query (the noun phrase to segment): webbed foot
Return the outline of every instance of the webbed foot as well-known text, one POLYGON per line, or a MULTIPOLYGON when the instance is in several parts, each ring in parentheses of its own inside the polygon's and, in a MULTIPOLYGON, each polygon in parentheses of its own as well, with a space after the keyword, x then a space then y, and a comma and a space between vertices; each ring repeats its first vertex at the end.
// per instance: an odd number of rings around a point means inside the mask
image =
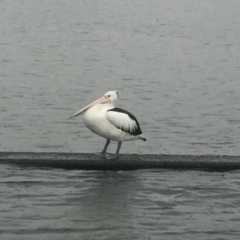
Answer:
POLYGON ((105 158, 109 160, 113 159, 117 159, 119 156, 119 154, 114 154, 106 153, 105 158))
POLYGON ((106 157, 106 153, 104 152, 98 152, 93 154, 96 156, 101 157, 106 157))

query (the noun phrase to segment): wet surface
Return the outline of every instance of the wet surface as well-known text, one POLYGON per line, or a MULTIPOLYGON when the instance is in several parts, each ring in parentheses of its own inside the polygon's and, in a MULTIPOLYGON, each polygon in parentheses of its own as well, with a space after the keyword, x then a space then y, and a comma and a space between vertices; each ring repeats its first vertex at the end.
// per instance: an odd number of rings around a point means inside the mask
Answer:
POLYGON ((240 169, 240 157, 236 156, 227 156, 205 155, 200 156, 192 155, 162 155, 146 154, 142 155, 132 154, 122 154, 118 157, 109 159, 104 156, 86 153, 35 153, 31 152, 20 153, 14 152, 8 153, 4 152, 0 153, 0 163, 18 165, 24 167, 35 167, 36 169, 43 168, 55 169, 59 168, 69 170, 93 170, 116 171, 124 170, 125 171, 143 169, 156 169, 189 170, 225 171, 228 171, 240 169))

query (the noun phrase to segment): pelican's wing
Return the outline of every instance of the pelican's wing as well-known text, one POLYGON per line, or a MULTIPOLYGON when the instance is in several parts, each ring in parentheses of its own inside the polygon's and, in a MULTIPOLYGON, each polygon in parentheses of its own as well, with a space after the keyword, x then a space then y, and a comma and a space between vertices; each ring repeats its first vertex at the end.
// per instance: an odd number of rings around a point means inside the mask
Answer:
POLYGON ((135 136, 138 135, 142 134, 139 124, 136 118, 130 113, 122 109, 118 108, 115 108, 108 110, 106 114, 107 120, 116 127, 121 130, 135 136))

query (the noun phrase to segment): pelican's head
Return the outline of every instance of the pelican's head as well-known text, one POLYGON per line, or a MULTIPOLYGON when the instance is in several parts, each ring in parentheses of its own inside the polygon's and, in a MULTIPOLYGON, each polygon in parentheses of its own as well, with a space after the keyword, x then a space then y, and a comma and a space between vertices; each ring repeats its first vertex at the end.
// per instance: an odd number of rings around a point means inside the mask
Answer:
POLYGON ((104 97, 108 99, 109 99, 109 103, 112 103, 110 104, 115 105, 119 99, 119 93, 116 89, 116 91, 109 91, 104 94, 104 97))
POLYGON ((75 114, 70 117, 71 118, 75 117, 83 113, 88 109, 97 104, 110 104, 115 105, 119 99, 119 92, 117 91, 109 91, 106 93, 100 98, 89 104, 75 113, 75 114))

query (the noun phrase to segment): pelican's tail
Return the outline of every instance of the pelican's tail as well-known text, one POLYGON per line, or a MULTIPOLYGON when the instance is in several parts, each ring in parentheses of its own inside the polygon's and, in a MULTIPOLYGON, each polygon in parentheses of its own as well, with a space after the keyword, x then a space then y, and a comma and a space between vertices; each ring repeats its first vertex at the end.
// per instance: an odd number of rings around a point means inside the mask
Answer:
POLYGON ((137 138, 141 140, 146 141, 147 140, 144 135, 145 134, 140 134, 142 135, 138 135, 137 138))

